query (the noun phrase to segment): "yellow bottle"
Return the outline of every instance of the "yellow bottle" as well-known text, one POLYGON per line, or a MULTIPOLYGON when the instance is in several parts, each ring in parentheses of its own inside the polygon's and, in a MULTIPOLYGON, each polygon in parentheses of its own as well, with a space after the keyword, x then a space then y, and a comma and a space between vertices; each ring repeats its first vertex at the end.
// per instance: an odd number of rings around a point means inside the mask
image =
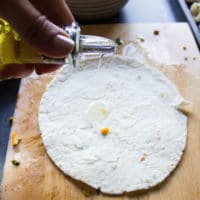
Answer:
POLYGON ((41 63, 41 55, 40 55, 36 52, 27 44, 22 40, 21 40, 19 36, 9 25, 6 21, 0 18, 0 68, 8 64, 12 64, 15 63, 19 64, 26 63, 41 63))
POLYGON ((9 64, 38 63, 60 64, 71 63, 74 67, 78 66, 80 56, 83 54, 85 55, 92 54, 90 55, 105 54, 111 54, 117 51, 117 46, 115 42, 107 38, 91 35, 81 35, 80 28, 76 22, 74 22, 69 26, 62 27, 63 29, 69 36, 73 40, 75 44, 74 50, 68 58, 60 58, 56 59, 41 55, 33 50, 29 45, 22 40, 19 36, 10 26, 6 21, 0 18, 0 69, 5 66, 9 64))

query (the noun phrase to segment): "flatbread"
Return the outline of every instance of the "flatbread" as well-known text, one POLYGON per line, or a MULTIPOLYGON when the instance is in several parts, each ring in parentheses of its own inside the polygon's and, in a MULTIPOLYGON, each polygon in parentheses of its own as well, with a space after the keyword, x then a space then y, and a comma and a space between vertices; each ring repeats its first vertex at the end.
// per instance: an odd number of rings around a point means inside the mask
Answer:
POLYGON ((48 154, 53 161, 64 173, 93 187, 98 189, 104 193, 113 194, 119 194, 138 190, 147 189, 156 185, 166 179, 179 162, 186 144, 187 126, 187 117, 175 108, 184 101, 174 85, 156 69, 146 66, 126 57, 113 56, 111 57, 102 58, 100 65, 98 60, 84 61, 78 69, 71 69, 68 65, 64 66, 54 79, 50 84, 42 98, 39 113, 39 124, 44 144, 48 154))

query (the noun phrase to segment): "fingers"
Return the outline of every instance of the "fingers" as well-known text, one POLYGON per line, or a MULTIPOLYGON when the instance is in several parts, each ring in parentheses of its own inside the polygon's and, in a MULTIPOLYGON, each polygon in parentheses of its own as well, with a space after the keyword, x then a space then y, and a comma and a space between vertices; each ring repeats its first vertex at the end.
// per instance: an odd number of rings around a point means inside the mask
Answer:
MULTIPOLYGON (((54 24, 58 24, 59 26, 70 25, 74 20, 73 16, 70 11, 64 0, 45 0, 41 1, 35 0, 8 0, 1 2, 2 9, 0 9, 4 11, 0 13, 0 17, 1 16, 10 22, 11 26, 16 30, 25 41, 31 45, 34 49, 42 54, 52 57, 58 58, 67 56, 72 50, 74 45, 73 41, 67 37, 66 33, 62 29, 54 24), (12 12, 10 12, 10 8, 12 8, 12 12)), ((21 78, 29 75, 35 69, 36 73, 41 74, 51 72, 61 67, 57 65, 46 65, 42 64, 32 65, 19 65, 7 65, 4 69, 0 71, 0 79, 3 80, 10 78, 21 78)))
POLYGON ((54 65, 50 64, 52 65, 44 64, 37 64, 37 67, 36 65, 35 70, 38 75, 46 73, 49 73, 54 71, 60 68, 62 66, 58 65, 54 65))
POLYGON ((23 64, 25 65, 17 64, 9 64, 11 65, 7 65, 2 69, 0 71, 0 80, 5 80, 13 78, 23 78, 31 74, 34 70, 35 68, 35 71, 38 75, 46 73, 49 73, 54 71, 60 68, 61 67, 60 65, 40 64, 35 65, 31 64, 23 64))
MULTIPOLYGON (((74 44, 72 40, 68 38, 65 32, 60 28, 54 24, 50 21, 35 8, 29 1, 25 0, 16 0, 14 1, 8 0, 8 5, 4 7, 4 11, 3 16, 9 21, 11 25, 20 35, 23 39, 31 45, 34 49, 42 54, 52 57, 58 58, 63 57, 67 55, 72 51, 74 44), (12 7, 12 14, 10 11, 10 7, 12 7)), ((70 17, 69 23, 72 19, 70 17)))
POLYGON ((30 0, 30 1, 43 15, 47 16, 48 19, 54 23, 62 27, 63 26, 71 25, 74 20, 74 18, 69 8, 64 0, 56 0, 58 1, 52 0, 39 0, 41 1, 35 0, 30 0))
POLYGON ((7 65, 3 67, 4 68, 0 70, 0 80, 4 80, 12 78, 21 78, 25 77, 29 75, 33 72, 34 68, 32 65, 28 65, 14 64, 15 65, 11 64, 12 65, 7 65))

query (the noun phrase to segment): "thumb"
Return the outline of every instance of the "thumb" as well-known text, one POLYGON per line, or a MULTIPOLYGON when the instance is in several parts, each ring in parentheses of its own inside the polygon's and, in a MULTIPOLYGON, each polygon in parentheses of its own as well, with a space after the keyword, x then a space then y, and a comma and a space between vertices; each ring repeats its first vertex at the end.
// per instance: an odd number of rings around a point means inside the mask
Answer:
POLYGON ((50 21, 37 10, 29 1, 25 0, 18 0, 14 1, 9 1, 8 5, 4 5, 4 11, 1 15, 4 17, 26 42, 30 44, 32 48, 44 55, 57 58, 61 57, 65 57, 67 55, 72 51, 74 44, 73 42, 62 29, 57 26, 50 21), (12 13, 10 12, 10 8, 12 8, 12 13))

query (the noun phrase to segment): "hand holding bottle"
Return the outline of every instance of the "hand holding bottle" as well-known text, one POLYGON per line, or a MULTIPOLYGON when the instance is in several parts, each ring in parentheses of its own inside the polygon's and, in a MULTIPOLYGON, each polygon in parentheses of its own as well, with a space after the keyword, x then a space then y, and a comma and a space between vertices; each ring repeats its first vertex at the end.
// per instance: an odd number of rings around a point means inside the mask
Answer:
MULTIPOLYGON (((10 24, 25 42, 29 44, 33 49, 39 53, 50 57, 59 58, 65 57, 73 50, 74 43, 60 27, 64 26, 69 25, 74 21, 74 19, 69 9, 64 0, 39 0, 14 0, 16 1, 8 0, 2 0, 0 3, 0 16, 9 22, 10 24)), ((26 76, 30 74, 34 69, 39 74, 50 72, 56 70, 59 66, 55 65, 35 64, 14 64, 3 67, 0 68, 0 79, 17 78, 26 76)))

